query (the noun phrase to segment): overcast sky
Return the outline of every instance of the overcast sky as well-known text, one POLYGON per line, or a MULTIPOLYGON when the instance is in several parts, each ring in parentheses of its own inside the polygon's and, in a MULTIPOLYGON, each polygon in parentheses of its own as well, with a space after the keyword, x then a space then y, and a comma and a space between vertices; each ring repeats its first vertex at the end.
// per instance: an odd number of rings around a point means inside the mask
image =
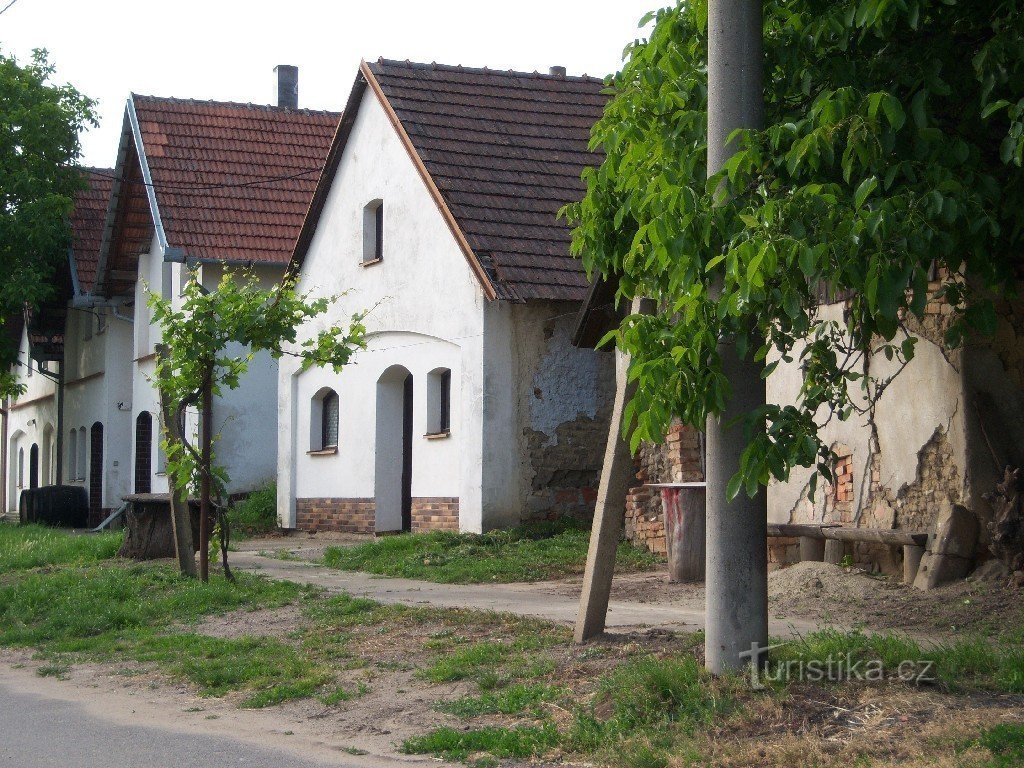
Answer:
POLYGON ((273 100, 273 67, 277 64, 298 64, 300 107, 341 110, 361 59, 389 58, 543 72, 553 65, 565 66, 570 74, 604 75, 619 68, 623 47, 639 35, 638 19, 664 0, 521 0, 501 3, 490 0, 360 0, 283 0, 279 2, 218 0, 18 0, 0 16, 0 49, 26 60, 36 46, 48 49, 58 68, 57 82, 69 82, 97 101, 101 125, 83 136, 84 164, 113 166, 125 100, 129 92, 161 96, 266 103, 273 100))

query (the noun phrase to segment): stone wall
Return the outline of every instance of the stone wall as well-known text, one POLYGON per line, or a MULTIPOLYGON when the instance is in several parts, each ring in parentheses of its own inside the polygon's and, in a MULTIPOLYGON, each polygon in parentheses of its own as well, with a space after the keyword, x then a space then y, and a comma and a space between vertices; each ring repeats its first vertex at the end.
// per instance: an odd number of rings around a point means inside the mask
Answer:
POLYGON ((567 302, 547 302, 516 307, 514 313, 514 342, 517 348, 515 377, 519 428, 518 447, 520 454, 520 489, 515 499, 519 521, 552 520, 563 516, 589 522, 593 515, 602 468, 614 395, 614 358, 611 352, 580 349, 573 346, 571 337, 579 307, 567 302))

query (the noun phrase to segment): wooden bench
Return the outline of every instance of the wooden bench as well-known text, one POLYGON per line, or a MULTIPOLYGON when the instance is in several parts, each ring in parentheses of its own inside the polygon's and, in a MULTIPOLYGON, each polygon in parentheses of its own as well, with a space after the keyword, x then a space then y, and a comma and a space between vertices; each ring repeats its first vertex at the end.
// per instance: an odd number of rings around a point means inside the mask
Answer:
POLYGON ((768 536, 798 538, 800 543, 800 560, 823 561, 837 564, 842 556, 842 544, 846 542, 864 542, 903 547, 904 559, 904 583, 912 584, 924 553, 928 537, 927 533, 919 533, 900 530, 844 527, 837 524, 786 524, 768 523, 768 536))

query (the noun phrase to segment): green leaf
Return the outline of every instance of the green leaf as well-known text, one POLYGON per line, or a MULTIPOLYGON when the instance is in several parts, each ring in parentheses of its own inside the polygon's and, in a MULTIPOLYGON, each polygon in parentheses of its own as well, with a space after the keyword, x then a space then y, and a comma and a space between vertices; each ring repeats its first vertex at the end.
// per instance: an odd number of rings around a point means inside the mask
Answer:
POLYGON ((726 500, 730 502, 734 500, 738 495, 743 486, 743 477, 738 473, 730 479, 727 485, 726 492, 726 500))
POLYGON ((874 176, 862 180, 854 194, 854 205, 856 209, 860 209, 863 205, 866 199, 878 186, 878 178, 874 176))

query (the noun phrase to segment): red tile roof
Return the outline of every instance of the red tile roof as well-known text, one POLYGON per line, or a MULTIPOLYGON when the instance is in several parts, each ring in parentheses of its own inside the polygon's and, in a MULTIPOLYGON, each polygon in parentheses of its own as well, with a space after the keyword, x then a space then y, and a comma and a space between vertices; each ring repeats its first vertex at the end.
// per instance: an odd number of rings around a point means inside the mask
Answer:
POLYGON ((112 169, 98 168, 83 168, 86 178, 87 188, 79 191, 74 197, 74 206, 70 221, 72 232, 72 250, 81 293, 90 293, 95 281, 104 224, 114 173, 112 169))
POLYGON ((600 79, 381 60, 368 65, 472 249, 490 277, 498 297, 513 300, 538 299, 585 299, 589 287, 581 264, 569 254, 570 233, 567 224, 557 218, 558 209, 580 199, 586 190, 579 176, 586 165, 596 165, 601 158, 587 149, 592 126, 601 117, 607 99, 600 79))
POLYGON ((132 96, 164 230, 170 247, 181 247, 190 259, 287 264, 329 148, 340 115, 336 113, 247 104, 186 100, 136 95, 132 96))

